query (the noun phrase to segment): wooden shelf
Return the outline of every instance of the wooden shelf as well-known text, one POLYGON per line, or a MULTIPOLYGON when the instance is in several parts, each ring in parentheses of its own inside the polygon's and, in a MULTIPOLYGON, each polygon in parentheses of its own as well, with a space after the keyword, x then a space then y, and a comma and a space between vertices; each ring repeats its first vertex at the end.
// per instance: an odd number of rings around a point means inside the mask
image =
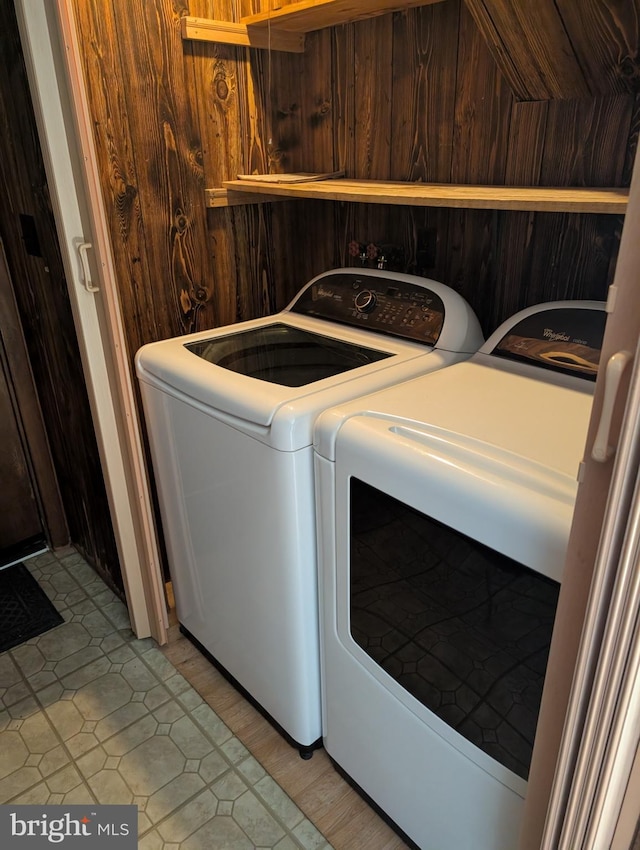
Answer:
POLYGON ((289 200, 286 196, 276 196, 272 194, 266 194, 253 190, 249 192, 240 192, 230 191, 226 188, 206 189, 205 194, 206 206, 209 208, 220 208, 259 203, 270 203, 289 200))
POLYGON ((304 52, 305 42, 304 35, 295 33, 257 28, 248 29, 245 24, 186 16, 181 18, 182 39, 204 41, 273 50, 288 52, 304 52))
POLYGON ((305 33, 324 28, 426 5, 442 2, 444 0, 299 0, 280 9, 241 18, 240 23, 186 16, 181 19, 182 39, 213 42, 290 52, 304 52, 305 42, 305 33))
POLYGON ((241 23, 250 28, 270 28, 293 33, 305 33, 324 28, 416 7, 434 4, 444 0, 389 0, 300 0, 275 10, 241 18, 241 23))
MULTIPOLYGON (((209 189, 207 202, 210 207, 241 203, 238 197, 245 193, 259 195, 262 202, 270 197, 283 199, 305 198, 351 202, 416 206, 523 211, 622 214, 627 210, 628 188, 575 188, 489 186, 391 182, 339 179, 316 182, 293 183, 268 183, 243 179, 223 182, 223 187, 226 191, 226 202, 214 204, 209 189)), ((257 202, 254 198, 246 203, 257 202)))

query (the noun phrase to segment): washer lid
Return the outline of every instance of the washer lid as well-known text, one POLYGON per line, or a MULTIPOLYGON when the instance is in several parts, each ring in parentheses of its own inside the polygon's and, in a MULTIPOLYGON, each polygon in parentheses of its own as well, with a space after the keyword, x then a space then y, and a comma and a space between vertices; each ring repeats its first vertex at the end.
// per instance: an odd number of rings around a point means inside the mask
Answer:
POLYGON ((370 270, 340 269, 315 277, 286 309, 273 316, 143 345, 136 355, 137 378, 163 391, 177 395, 220 416, 233 417, 235 424, 284 451, 311 444, 311 425, 319 412, 330 406, 414 375, 444 366, 468 353, 476 352, 483 341, 479 323, 466 301, 448 286, 414 276, 370 270), (385 294, 371 309, 360 311, 353 305, 354 293, 363 293, 366 282, 374 296, 382 286, 385 294), (407 321, 408 333, 390 333, 385 318, 393 306, 394 323, 407 321), (437 346, 431 343, 432 318, 440 328, 437 346), (428 337, 417 340, 423 329, 429 330, 428 337), (338 315, 349 314, 349 320, 339 321, 338 315))
POLYGON ((211 364, 254 379, 289 387, 301 387, 389 357, 389 353, 316 333, 279 322, 274 322, 257 328, 185 343, 186 349, 211 364))
MULTIPOLYGON (((236 419, 239 426, 269 428, 277 417, 294 418, 302 408, 317 411, 392 383, 395 375, 399 380, 421 371, 416 364, 433 361, 433 367, 445 365, 443 357, 431 347, 369 333, 304 316, 283 312, 274 317, 259 319, 240 324, 146 344, 136 353, 136 370, 139 379, 165 392, 180 396, 192 403, 236 419), (226 346, 236 337, 248 334, 245 340, 254 338, 254 333, 278 334, 282 325, 287 327, 286 336, 290 333, 335 344, 333 356, 341 361, 349 351, 352 364, 298 387, 264 380, 216 365, 197 355, 186 346, 201 345, 204 349, 213 344, 214 356, 225 356, 226 346), (411 370, 407 375, 403 367, 411 370)), ((249 366, 258 368, 260 356, 245 352, 249 366)), ((310 444, 310 428, 308 433, 306 445, 310 444)))

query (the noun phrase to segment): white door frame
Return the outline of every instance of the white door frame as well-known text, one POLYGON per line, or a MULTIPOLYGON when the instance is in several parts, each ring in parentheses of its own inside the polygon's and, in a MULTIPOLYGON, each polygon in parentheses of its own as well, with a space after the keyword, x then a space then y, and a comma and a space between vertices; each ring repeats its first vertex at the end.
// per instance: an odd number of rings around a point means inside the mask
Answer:
MULTIPOLYGON (((591 452, 586 462, 608 463, 611 479, 591 586, 541 847, 551 850, 587 850, 612 847, 640 738, 640 461, 640 298, 637 287, 640 264, 640 160, 636 161, 614 282, 615 294, 607 330, 615 345, 635 356, 627 397, 618 399, 624 411, 619 436, 607 441, 617 447, 607 461, 591 452)), ((605 388, 610 376, 603 362, 605 388)), ((640 816, 640 799, 634 817, 640 816)))
POLYGON ((160 644, 166 643, 168 619, 152 506, 129 363, 107 222, 102 195, 71 0, 14 0, 36 120, 95 429, 132 628, 139 638, 151 636, 160 644))
POLYGON ((640 735, 640 636, 634 621, 640 600, 638 581, 638 519, 640 496, 635 490, 640 452, 640 368, 637 361, 640 332, 640 290, 637 283, 640 266, 640 157, 635 165, 614 279, 607 301, 608 316, 595 394, 549 658, 526 797, 519 850, 596 850, 613 847, 612 836, 616 831, 616 841, 629 834, 633 818, 640 814, 640 801, 624 800, 640 735), (606 368, 623 355, 628 360, 611 413, 608 446, 618 446, 608 454, 594 450, 615 370, 606 368))

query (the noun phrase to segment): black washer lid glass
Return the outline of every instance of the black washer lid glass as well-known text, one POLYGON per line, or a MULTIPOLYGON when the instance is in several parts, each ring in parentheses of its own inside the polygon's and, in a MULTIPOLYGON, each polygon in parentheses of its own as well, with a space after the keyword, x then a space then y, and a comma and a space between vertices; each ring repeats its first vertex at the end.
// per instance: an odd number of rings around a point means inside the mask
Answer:
POLYGON ((214 337, 184 345, 188 350, 207 361, 222 368, 263 381, 291 387, 299 387, 387 358, 390 354, 310 332, 281 323, 275 323, 245 331, 214 337))
POLYGON ((596 380, 606 320, 605 310, 567 307, 561 307, 541 311, 523 319, 511 328, 493 349, 493 354, 513 360, 527 362, 562 373, 575 375, 591 380, 596 380))

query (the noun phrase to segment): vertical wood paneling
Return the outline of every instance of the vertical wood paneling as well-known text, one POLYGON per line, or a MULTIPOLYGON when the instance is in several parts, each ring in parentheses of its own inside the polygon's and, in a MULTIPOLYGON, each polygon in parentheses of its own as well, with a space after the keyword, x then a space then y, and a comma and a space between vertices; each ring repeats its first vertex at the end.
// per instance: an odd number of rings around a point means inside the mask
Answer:
POLYGON ((638 92, 640 85, 640 4, 635 0, 593 0, 577 3, 573 0, 555 0, 555 4, 561 17, 577 59, 588 81, 592 93, 607 95, 617 92, 638 92))
MULTIPOLYGON (((296 56, 277 54, 272 55, 272 90, 271 97, 275 147, 278 157, 273 170, 284 171, 331 171, 337 167, 333 141, 343 82, 332 73, 334 58, 333 32, 328 29, 307 35, 305 54, 296 56)), ((281 204, 278 210, 273 210, 273 271, 275 275, 276 309, 285 306, 306 281, 316 274, 335 265, 333 239, 318 238, 318 234, 334 233, 333 206, 310 201, 281 204)))
POLYGON ((130 355, 145 341, 194 330, 199 321, 214 322, 205 219, 202 206, 203 170, 201 144, 195 132, 178 15, 169 1, 105 4, 97 2, 75 4, 81 43, 89 46, 85 54, 85 71, 92 110, 96 118, 96 142, 103 171, 102 184, 114 242, 116 266, 121 280, 121 299, 130 341, 130 355))
POLYGON ((206 243, 201 201, 203 182, 200 141, 196 136, 187 92, 179 20, 169 0, 133 0, 127 4, 113 4, 114 26, 122 71, 121 83, 128 112, 129 125, 136 142, 133 152, 139 193, 140 213, 147 238, 146 249, 151 280, 162 280, 172 293, 169 319, 178 332, 192 330, 195 306, 208 300, 207 276, 208 266, 204 252, 206 243))
POLYGON ((304 166, 303 146, 305 117, 303 111, 303 100, 302 85, 305 56, 301 55, 286 56, 281 53, 270 53, 263 51, 255 51, 257 57, 253 66, 253 83, 261 93, 267 125, 265 131, 267 146, 267 160, 262 172, 281 172, 302 170, 304 166))
POLYGON ((293 65, 295 70, 300 69, 300 73, 295 77, 297 89, 295 102, 301 105, 301 123, 298 144, 300 155, 298 162, 300 170, 321 172, 332 171, 338 167, 333 144, 334 125, 337 119, 336 112, 336 104, 340 102, 336 94, 344 89, 345 80, 333 77, 334 59, 334 41, 332 29, 326 29, 310 34, 307 38, 307 45, 302 63, 293 65))
POLYGON ((640 84, 640 67, 638 56, 640 33, 640 4, 635 0, 541 0, 533 4, 523 0, 464 0, 491 48, 497 64, 508 80, 516 97, 522 100, 569 99, 637 92, 640 84))
POLYGON ((545 154, 540 178, 543 185, 578 185, 607 186, 620 184, 624 167, 626 146, 630 131, 633 109, 633 98, 627 94, 613 97, 571 101, 553 101, 548 104, 548 127, 545 139, 545 154))
POLYGON ((630 185, 633 168, 638 147, 638 141, 640 134, 640 95, 635 95, 632 106, 629 135, 625 153, 625 158, 622 173, 622 185, 626 186, 630 185))
POLYGON ((590 298, 605 301, 609 277, 609 259, 614 248, 613 235, 619 232, 619 222, 616 217, 604 217, 593 215, 550 214, 546 217, 538 216, 535 221, 529 258, 527 299, 528 303, 567 298, 590 298))
POLYGON ((208 245, 210 252, 212 266, 209 277, 212 294, 213 315, 207 314, 198 324, 198 329, 229 324, 238 320, 238 305, 239 297, 237 283, 237 259, 233 231, 235 219, 235 213, 231 208, 210 210, 206 213, 208 245))
POLYGON ((138 150, 138 141, 133 134, 128 118, 129 112, 118 53, 118 36, 111 6, 89 2, 76 4, 75 12, 81 44, 85 45, 84 67, 91 110, 95 121, 95 140, 105 207, 111 230, 115 263, 120 282, 121 301, 131 353, 144 341, 178 332, 181 324, 168 316, 164 308, 165 298, 155 300, 151 280, 151 250, 147 248, 147 234, 141 212, 139 183, 134 161, 134 147, 138 150))
MULTIPOLYGON (((354 176, 357 172, 356 124, 357 115, 356 80, 356 25, 346 24, 332 29, 333 49, 333 66, 332 70, 334 115, 333 139, 334 159, 336 169, 344 170, 347 176, 354 176)), ((334 214, 330 236, 333 250, 332 263, 334 267, 350 265, 354 263, 348 252, 349 243, 353 240, 367 239, 358 232, 360 228, 356 221, 358 211, 356 205, 350 204, 332 205, 334 214)))
MULTIPOLYGON (((340 161, 340 151, 347 148, 336 143, 349 117, 345 93, 353 88, 348 78, 353 75, 353 65, 343 61, 343 49, 353 31, 353 27, 340 27, 308 34, 304 56, 273 57, 273 117, 277 147, 282 154, 277 161, 278 171, 330 171, 345 165, 340 161)), ((335 233, 334 206, 311 201, 280 204, 273 217, 274 269, 277 278, 278 306, 284 306, 309 278, 320 272, 337 265, 335 240, 327 235, 335 233)))
MULTIPOLYGON (((620 229, 620 219, 608 216, 510 213, 500 215, 499 242, 496 273, 497 284, 491 320, 496 323, 527 304, 558 298, 587 298, 604 299, 610 282, 620 229)), ((582 101, 517 104, 513 109, 507 176, 507 182, 514 184, 575 185, 620 185, 623 180, 626 144, 632 119, 632 100, 628 95, 582 101)))
POLYGON ((549 98, 590 96, 590 88, 562 23, 555 0, 538 0, 534 3, 510 0, 464 0, 492 50, 493 56, 516 96, 522 100, 541 100, 549 98))
MULTIPOLYGON (((508 153, 509 126, 513 97, 505 80, 498 71, 485 42, 464 4, 460 12, 452 165, 450 180, 455 183, 503 183, 508 153)), ((492 211, 452 210, 450 216, 446 243, 446 270, 444 282, 453 286, 465 296, 474 307, 486 333, 490 330, 491 305, 495 294, 494 269, 497 215, 492 211)))
MULTIPOLYGON (((353 98, 354 120, 354 177, 368 179, 381 179, 390 173, 391 163, 393 77, 393 44, 392 15, 354 23, 354 94, 353 98)), ((353 217, 348 241, 354 240, 366 244, 370 243, 379 244, 389 239, 389 209, 383 206, 363 206, 353 205, 350 212, 353 217)))
POLYGON ((538 185, 540 181, 544 151, 545 134, 547 127, 549 102, 544 101, 529 103, 514 103, 511 112, 507 156, 505 171, 505 184, 517 186, 538 185))
MULTIPOLYGON (((547 185, 621 185, 623 174, 626 144, 630 129, 632 112, 632 97, 623 95, 586 101, 556 101, 549 104, 540 182, 547 185)), ((616 255, 621 223, 617 217, 590 215, 537 215, 534 219, 527 282, 529 297, 535 301, 551 298, 580 297, 604 299, 612 274, 612 260, 616 255)))
MULTIPOLYGON (((485 320, 487 328, 495 327, 522 307, 531 302, 529 293, 532 241, 536 214, 525 212, 499 213, 497 219, 498 229, 495 262, 494 297, 489 299, 490 308, 485 320)), ((511 114, 505 181, 507 185, 537 185, 540 181, 549 103, 543 101, 531 103, 514 103, 511 114)))
MULTIPOLYGON (((239 171, 346 169, 348 176, 486 183, 615 182, 620 162, 609 154, 614 147, 623 158, 631 119, 610 97, 595 105, 517 105, 466 5, 457 0, 308 34, 305 55, 239 49, 171 40, 177 20, 160 0, 155 0, 143 17, 134 10, 133 17, 147 32, 119 36, 124 20, 109 21, 105 9, 88 44, 100 44, 100 77, 113 80, 135 68, 138 77, 154 79, 147 94, 152 103, 149 114, 158 117, 166 100, 171 115, 195 116, 205 185, 214 186, 239 171), (188 100, 175 87, 188 86, 188 100)), ((121 234, 140 240, 141 262, 122 266, 134 284, 129 295, 133 338, 168 335, 193 324, 194 264, 201 263, 209 300, 196 307, 201 325, 229 322, 282 306, 308 274, 339 262, 350 262, 346 248, 350 240, 401 243, 408 269, 431 270, 470 298, 488 330, 510 308, 550 286, 534 280, 530 257, 560 224, 551 217, 485 212, 398 209, 305 202, 208 211, 203 246, 191 252, 178 251, 172 274, 159 291, 149 291, 159 265, 156 224, 149 221, 145 198, 151 191, 149 176, 140 172, 139 159, 158 164, 159 154, 172 148, 170 140, 157 138, 142 116, 125 119, 135 94, 126 84, 122 100, 105 95, 104 119, 112 122, 104 148, 105 162, 115 163, 124 175, 115 207, 136 212, 121 234), (144 326, 148 316, 154 317, 154 327, 144 326), (145 249, 153 231, 153 247, 145 249)), ((179 13, 235 19, 240 15, 268 8, 267 2, 194 0, 177 5, 179 13)), ((191 174, 186 188, 180 172, 171 173, 172 157, 159 166, 159 175, 177 198, 181 191, 198 191, 198 173, 191 174)), ((599 219, 599 242, 608 245, 610 233, 604 218, 599 219)), ((199 170, 198 145, 187 157, 199 170)), ((565 240, 564 257, 573 240, 565 240)))
MULTIPOLYGON (((405 14, 394 16, 393 86, 392 99, 392 151, 389 175, 391 179, 431 182, 448 182, 451 175, 456 97, 456 79, 460 0, 452 0, 446 3, 411 10, 405 14)), ((444 263, 447 250, 450 215, 447 211, 427 208, 389 209, 389 233, 385 240, 402 247, 408 271, 443 281, 447 278, 448 268, 444 263)))
POLYGON ((203 166, 207 186, 214 187, 245 169, 242 153, 242 137, 237 131, 239 124, 239 100, 246 98, 246 92, 239 83, 237 69, 243 53, 243 49, 205 43, 185 42, 185 63, 190 73, 187 82, 197 114, 198 124, 201 130, 203 166))
MULTIPOLYGON (((248 169, 243 136, 239 131, 240 115, 248 113, 247 102, 246 66, 250 54, 244 49, 209 43, 182 42, 185 70, 185 85, 200 133, 204 185, 214 187, 248 169)), ((202 213, 206 226, 206 247, 209 257, 207 288, 210 298, 204 309, 200 308, 194 327, 198 329, 232 323, 253 313, 248 301, 246 280, 248 265, 242 260, 238 263, 237 243, 246 244, 242 223, 246 218, 229 209, 216 209, 202 213), (240 224, 240 233, 237 239, 236 218, 240 224)), ((224 0, 214 10, 209 0, 194 0, 189 5, 189 14, 200 17, 219 17, 232 20, 234 3, 224 0)))
POLYGON ((392 68, 393 46, 391 23, 392 16, 384 16, 355 24, 355 84, 354 97, 355 119, 355 135, 354 140, 356 156, 354 177, 362 179, 382 179, 389 174, 391 153, 392 85, 392 68))
POLYGON ((454 112, 456 100, 456 77, 458 42, 459 0, 449 0, 444 3, 416 9, 394 16, 393 29, 392 151, 389 173, 389 179, 431 182, 446 182, 450 179, 453 148, 454 112))
MULTIPOLYGON (((216 186, 240 173, 260 173, 300 168, 300 116, 299 103, 300 71, 293 73, 286 59, 301 62, 301 58, 263 51, 225 47, 221 45, 193 43, 187 53, 194 80, 191 93, 199 119, 206 186, 216 186)), ((272 211, 268 205, 223 210, 210 210, 207 219, 211 251, 211 272, 215 318, 208 324, 225 325, 273 312, 289 300, 289 288, 279 269, 278 255, 273 252, 272 211)), ((229 0, 217 5, 213 15, 210 4, 201 0, 191 4, 190 14, 205 17, 215 16, 230 20, 237 17, 237 5, 229 0)))
MULTIPOLYGON (((234 209, 232 213, 234 241, 236 248, 237 285, 240 296, 238 303, 248 311, 237 318, 252 318, 273 312, 276 308, 277 299, 275 294, 271 247, 272 243, 271 227, 272 211, 268 204, 234 209)), ((265 172, 274 171, 277 158, 277 143, 273 142, 272 104, 271 93, 267 87, 270 81, 264 72, 264 61, 267 56, 264 51, 246 51, 243 62, 238 65, 244 96, 240 101, 242 107, 235 131, 243 142, 243 172, 265 172), (252 68, 256 68, 258 72, 252 73, 252 68)))
POLYGON ((238 101, 239 106, 238 123, 234 126, 236 136, 240 138, 242 146, 242 161, 239 165, 239 170, 251 173, 264 173, 270 171, 273 152, 270 148, 271 143, 270 120, 271 98, 265 84, 267 79, 263 62, 268 55, 265 51, 244 50, 242 60, 238 64, 238 80, 242 95, 238 101), (255 75, 251 72, 256 69, 255 75))
POLYGON ((449 181, 456 183, 503 183, 508 149, 509 126, 513 99, 510 89, 498 70, 484 41, 464 5, 461 10, 460 19, 452 167, 449 181))
POLYGON ((333 108, 333 138, 334 160, 336 168, 344 170, 348 176, 354 176, 356 169, 355 134, 356 112, 355 77, 355 27, 351 25, 344 25, 332 29, 333 48, 332 52, 333 108))

